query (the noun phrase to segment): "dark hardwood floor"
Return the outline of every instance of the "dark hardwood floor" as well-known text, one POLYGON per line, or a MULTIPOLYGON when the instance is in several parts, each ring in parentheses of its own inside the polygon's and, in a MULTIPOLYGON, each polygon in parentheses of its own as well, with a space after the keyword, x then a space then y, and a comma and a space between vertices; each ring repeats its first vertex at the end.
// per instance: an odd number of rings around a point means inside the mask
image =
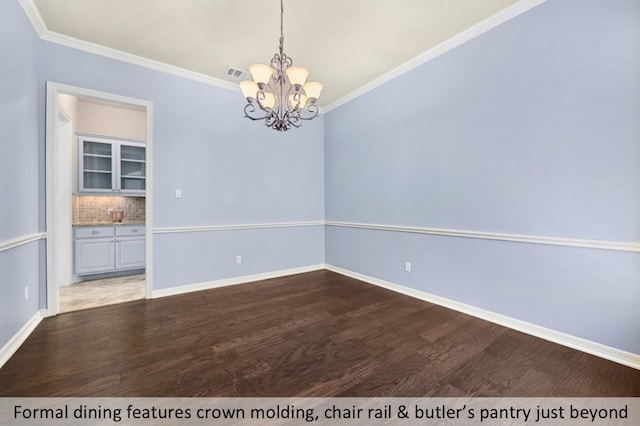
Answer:
POLYGON ((640 396, 640 371, 608 361, 434 305, 324 270, 298 275, 160 299, 138 301, 64 314, 44 320, 0 372, 0 396, 429 396, 640 396))

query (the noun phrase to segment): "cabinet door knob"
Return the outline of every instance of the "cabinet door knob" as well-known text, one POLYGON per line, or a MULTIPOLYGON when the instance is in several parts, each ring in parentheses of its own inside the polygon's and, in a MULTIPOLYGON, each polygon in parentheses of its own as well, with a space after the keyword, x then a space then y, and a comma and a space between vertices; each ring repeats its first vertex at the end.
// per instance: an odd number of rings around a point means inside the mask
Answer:
POLYGON ((93 229, 92 234, 99 234, 99 231, 95 230, 94 231, 93 229))

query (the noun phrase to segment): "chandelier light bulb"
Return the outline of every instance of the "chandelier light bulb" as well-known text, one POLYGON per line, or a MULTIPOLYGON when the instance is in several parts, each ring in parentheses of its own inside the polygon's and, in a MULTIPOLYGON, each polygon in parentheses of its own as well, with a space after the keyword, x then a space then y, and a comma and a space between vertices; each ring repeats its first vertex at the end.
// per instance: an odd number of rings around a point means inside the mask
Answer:
POLYGON ((259 90, 258 85, 254 82, 256 81, 249 80, 245 80, 240 83, 240 87, 245 98, 250 99, 252 100, 256 98, 256 95, 259 90))
POLYGON ((254 64, 249 67, 249 72, 251 73, 254 80, 259 86, 261 84, 266 86, 269 82, 275 70, 268 65, 262 64, 254 64))
POLYGON ((324 86, 322 83, 316 82, 307 82, 303 85, 303 89, 308 98, 313 102, 319 98, 324 86))
POLYGON ((287 68, 285 72, 290 82, 294 86, 298 86, 298 90, 305 82, 309 74, 309 70, 307 68, 300 66, 292 66, 287 68))

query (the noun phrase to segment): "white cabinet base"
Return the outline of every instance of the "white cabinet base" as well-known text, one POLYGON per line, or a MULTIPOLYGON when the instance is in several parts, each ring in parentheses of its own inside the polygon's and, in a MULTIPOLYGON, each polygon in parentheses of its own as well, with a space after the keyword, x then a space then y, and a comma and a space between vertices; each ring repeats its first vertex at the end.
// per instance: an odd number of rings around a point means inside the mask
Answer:
POLYGON ((117 226, 74 227, 74 271, 76 276, 102 274, 130 270, 145 269, 145 226, 127 225, 119 225, 117 226))
POLYGON ((115 269, 129 269, 144 268, 145 264, 145 242, 144 238, 137 237, 135 238, 120 238, 116 240, 115 252, 116 254, 115 261, 115 269))
POLYGON ((85 239, 75 240, 75 261, 74 270, 76 275, 99 273, 113 270, 115 266, 114 246, 114 242, 113 238, 96 238, 92 239, 85 239))

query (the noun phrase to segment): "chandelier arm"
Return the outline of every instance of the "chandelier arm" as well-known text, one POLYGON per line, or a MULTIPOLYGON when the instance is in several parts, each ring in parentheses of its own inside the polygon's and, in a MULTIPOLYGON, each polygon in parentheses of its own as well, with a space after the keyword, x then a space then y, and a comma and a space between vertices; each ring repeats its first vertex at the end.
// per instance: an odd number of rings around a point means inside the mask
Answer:
POLYGON ((300 102, 301 94, 300 92, 294 91, 293 94, 289 95, 291 96, 291 104, 293 107, 293 111, 297 112, 298 111, 300 110, 299 106, 300 102))
POLYGON ((313 115, 305 117, 301 115, 300 114, 300 119, 303 120, 311 120, 318 116, 319 112, 319 108, 318 106, 314 104, 310 104, 305 108, 300 111, 310 112, 313 115))
POLYGON ((272 111, 270 111, 265 117, 265 126, 270 127, 274 127, 274 129, 277 124, 278 120, 276 114, 272 111))
POLYGON ((260 120, 264 120, 267 116, 267 114, 266 114, 262 116, 257 116, 253 113, 255 113, 258 111, 253 103, 247 103, 244 108, 245 117, 250 119, 254 121, 260 120))
POLYGON ((262 88, 261 90, 260 90, 256 93, 256 97, 255 99, 257 103, 259 108, 264 111, 266 111, 266 109, 263 104, 263 100, 264 101, 266 97, 265 92, 262 88))
POLYGON ((269 81, 265 87, 271 90, 269 91, 265 91, 264 88, 260 90, 256 93, 256 100, 260 109, 268 113, 274 110, 276 108, 268 107, 264 106, 263 102, 266 98, 266 93, 272 93, 275 97, 275 92, 273 87, 269 81))
POLYGON ((302 124, 300 121, 302 118, 298 116, 294 117, 289 117, 288 121, 293 127, 298 128, 302 126, 302 124))

